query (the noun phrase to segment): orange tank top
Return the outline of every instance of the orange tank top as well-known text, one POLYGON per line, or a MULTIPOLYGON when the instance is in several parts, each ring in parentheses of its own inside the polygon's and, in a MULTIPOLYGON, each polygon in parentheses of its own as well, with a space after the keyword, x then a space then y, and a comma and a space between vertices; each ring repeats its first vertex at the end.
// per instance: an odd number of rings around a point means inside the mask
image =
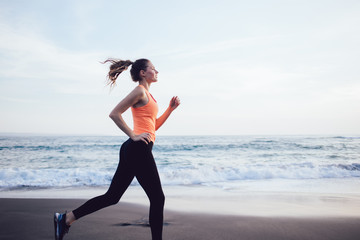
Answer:
POLYGON ((150 133, 151 137, 151 141, 154 142, 155 140, 155 127, 156 119, 158 111, 158 106, 156 101, 152 96, 145 88, 144 86, 140 85, 138 86, 143 87, 145 91, 148 99, 148 103, 146 105, 139 107, 133 108, 135 107, 131 107, 133 119, 134 127, 134 133, 138 135, 138 134, 145 133, 150 133))

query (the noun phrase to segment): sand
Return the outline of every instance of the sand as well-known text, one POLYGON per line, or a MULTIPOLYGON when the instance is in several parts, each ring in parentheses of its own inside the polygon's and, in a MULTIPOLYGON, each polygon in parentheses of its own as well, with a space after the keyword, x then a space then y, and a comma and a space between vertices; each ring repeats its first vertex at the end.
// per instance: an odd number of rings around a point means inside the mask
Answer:
MULTIPOLYGON (((262 239, 271 240, 312 240, 336 240, 359 239, 360 233, 360 217, 323 217, 319 216, 315 217, 294 216, 290 217, 268 217, 193 213, 187 213, 165 210, 163 239, 172 240, 203 239, 210 240, 215 239, 258 240, 262 239)), ((0 239, 54 239, 53 218, 54 211, 62 211, 74 209, 86 200, 80 199, 22 199, 2 198, 0 202, 0 239)), ((150 229, 148 223, 148 206, 120 202, 113 206, 104 209, 85 217, 73 224, 69 233, 63 238, 67 240, 76 239, 98 240, 117 239, 136 240, 151 239, 150 229)))

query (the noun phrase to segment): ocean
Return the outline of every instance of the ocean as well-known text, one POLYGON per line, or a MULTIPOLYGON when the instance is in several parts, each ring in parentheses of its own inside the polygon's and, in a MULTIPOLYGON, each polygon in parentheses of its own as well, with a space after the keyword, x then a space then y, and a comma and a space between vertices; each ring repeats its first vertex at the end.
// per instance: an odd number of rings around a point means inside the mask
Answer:
MULTIPOLYGON (((216 188, 223 190, 234 190, 244 187, 244 183, 269 182, 284 182, 294 180, 300 180, 304 182, 314 180, 330 181, 342 179, 360 179, 360 136, 159 136, 153 148, 153 154, 156 161, 163 186, 204 186, 216 188)), ((0 136, 0 191, 29 190, 59 188, 97 187, 108 186, 111 180, 118 163, 118 156, 120 145, 128 138, 113 136, 0 136)), ((131 185, 139 185, 135 179, 131 185)))

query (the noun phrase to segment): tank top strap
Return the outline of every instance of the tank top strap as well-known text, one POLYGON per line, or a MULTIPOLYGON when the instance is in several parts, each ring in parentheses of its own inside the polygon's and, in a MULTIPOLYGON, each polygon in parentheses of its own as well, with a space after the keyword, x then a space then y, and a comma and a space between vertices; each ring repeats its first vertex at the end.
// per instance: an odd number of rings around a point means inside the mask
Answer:
POLYGON ((141 87, 145 90, 146 93, 149 100, 149 102, 151 97, 157 104, 157 102, 150 92, 142 85, 138 85, 141 87))

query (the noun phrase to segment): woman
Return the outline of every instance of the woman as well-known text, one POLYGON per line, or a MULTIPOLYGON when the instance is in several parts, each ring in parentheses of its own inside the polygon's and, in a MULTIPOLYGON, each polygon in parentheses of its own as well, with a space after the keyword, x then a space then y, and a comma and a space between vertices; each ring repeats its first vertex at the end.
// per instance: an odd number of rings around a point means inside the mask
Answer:
POLYGON ((109 59, 103 63, 107 62, 111 63, 108 79, 110 85, 113 87, 118 76, 132 64, 130 72, 133 81, 138 82, 139 85, 114 108, 109 116, 124 133, 129 136, 128 140, 122 144, 120 151, 120 160, 118 166, 108 190, 105 194, 89 200, 84 204, 78 208, 68 213, 61 214, 56 212, 54 216, 55 236, 55 240, 61 240, 68 231, 72 223, 82 217, 103 208, 117 203, 135 176, 146 193, 150 201, 150 210, 149 219, 151 230, 153 240, 157 240, 162 239, 163 217, 163 211, 165 198, 162 189, 156 165, 152 153, 152 149, 155 138, 155 131, 160 128, 172 112, 179 106, 180 102, 179 97, 173 97, 170 102, 169 106, 163 114, 158 118, 156 118, 158 110, 157 102, 148 91, 152 83, 157 82, 157 76, 158 72, 150 61, 146 59, 139 59, 134 62, 109 59), (130 106, 132 111, 134 126, 133 130, 129 128, 122 117, 122 115, 130 106))

